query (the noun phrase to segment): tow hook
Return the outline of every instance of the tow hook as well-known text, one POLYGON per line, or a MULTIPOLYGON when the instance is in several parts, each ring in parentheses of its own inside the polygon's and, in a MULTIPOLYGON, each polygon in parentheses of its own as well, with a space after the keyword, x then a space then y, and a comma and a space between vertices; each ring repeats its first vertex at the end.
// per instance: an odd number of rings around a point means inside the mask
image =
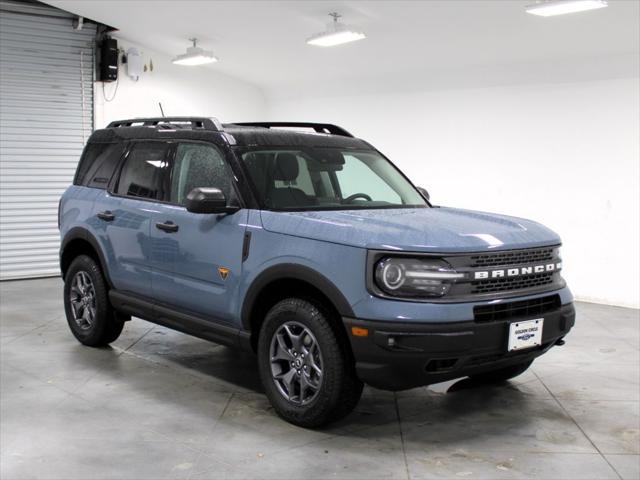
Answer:
POLYGON ((561 346, 565 345, 566 342, 565 342, 563 338, 559 339, 558 339, 555 344, 557 346, 561 346))

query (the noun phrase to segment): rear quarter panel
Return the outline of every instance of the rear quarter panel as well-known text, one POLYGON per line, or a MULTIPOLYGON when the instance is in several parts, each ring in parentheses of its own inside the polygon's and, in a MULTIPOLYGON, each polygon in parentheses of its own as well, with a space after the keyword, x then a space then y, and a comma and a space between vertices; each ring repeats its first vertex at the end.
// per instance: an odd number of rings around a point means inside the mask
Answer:
POLYGON ((98 189, 72 185, 64 193, 61 198, 59 209, 60 231, 61 239, 64 239, 68 232, 75 227, 90 229, 90 221, 93 216, 93 212, 95 200, 103 191, 98 189))

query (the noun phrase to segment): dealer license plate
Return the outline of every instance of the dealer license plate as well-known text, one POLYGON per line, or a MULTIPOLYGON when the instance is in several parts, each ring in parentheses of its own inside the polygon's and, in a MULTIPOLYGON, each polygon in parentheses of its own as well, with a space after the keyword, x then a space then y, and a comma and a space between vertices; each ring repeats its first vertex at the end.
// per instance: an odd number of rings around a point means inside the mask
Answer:
POLYGON ((530 348, 541 345, 543 325, 544 319, 542 318, 531 320, 511 323, 510 326, 508 346, 508 352, 530 348))

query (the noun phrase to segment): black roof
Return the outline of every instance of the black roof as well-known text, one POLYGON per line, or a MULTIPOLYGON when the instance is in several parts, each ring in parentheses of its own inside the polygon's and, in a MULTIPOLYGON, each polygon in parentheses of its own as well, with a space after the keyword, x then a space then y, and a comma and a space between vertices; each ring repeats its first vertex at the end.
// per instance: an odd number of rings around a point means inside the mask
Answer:
POLYGON ((224 132, 232 136, 238 145, 243 146, 250 146, 254 145, 265 146, 307 146, 328 147, 370 149, 372 148, 368 143, 364 141, 351 136, 347 136, 312 132, 301 131, 248 126, 240 126, 232 124, 224 124, 224 132))
POLYGON ((223 138, 230 146, 298 146, 331 147, 354 149, 372 149, 371 145, 364 141, 356 138, 340 127, 328 124, 288 122, 267 122, 236 124, 220 124, 217 120, 198 117, 174 117, 170 118, 156 118, 136 119, 113 122, 105 129, 96 130, 88 140, 92 143, 102 143, 134 139, 165 139, 208 140, 215 138, 223 138), (293 127, 293 130, 279 127, 293 127))

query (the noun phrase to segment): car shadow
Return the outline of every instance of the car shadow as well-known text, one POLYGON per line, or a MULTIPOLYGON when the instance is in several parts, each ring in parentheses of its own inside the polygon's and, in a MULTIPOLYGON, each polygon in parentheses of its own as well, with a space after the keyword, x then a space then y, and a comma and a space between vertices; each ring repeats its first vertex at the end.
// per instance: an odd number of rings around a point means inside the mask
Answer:
MULTIPOLYGON (((535 405, 540 399, 531 389, 524 389, 512 382, 488 385, 475 382, 467 377, 453 382, 394 393, 365 387, 362 398, 352 413, 340 420, 318 430, 328 434, 359 438, 396 439, 400 430, 420 444, 445 443, 456 444, 476 436, 499 435, 510 431, 526 429, 528 424, 535 421, 535 405), (477 425, 486 425, 483 430, 477 425)), ((251 402, 251 409, 275 422, 282 422, 266 399, 259 375, 256 355, 173 333, 167 333, 166 338, 161 335, 141 346, 142 340, 135 346, 140 348, 133 353, 138 357, 170 367, 178 376, 188 374, 204 381, 211 381, 214 389, 235 393, 251 402)), ((172 401, 161 397, 161 392, 157 392, 159 402, 172 401)), ((135 388, 135 382, 132 378, 131 387, 135 388)))
POLYGON ((264 393, 258 370, 257 357, 251 353, 220 345, 216 345, 208 354, 178 355, 165 355, 173 365, 186 369, 201 376, 214 379, 218 383, 228 384, 234 390, 248 390, 255 393, 264 393))

